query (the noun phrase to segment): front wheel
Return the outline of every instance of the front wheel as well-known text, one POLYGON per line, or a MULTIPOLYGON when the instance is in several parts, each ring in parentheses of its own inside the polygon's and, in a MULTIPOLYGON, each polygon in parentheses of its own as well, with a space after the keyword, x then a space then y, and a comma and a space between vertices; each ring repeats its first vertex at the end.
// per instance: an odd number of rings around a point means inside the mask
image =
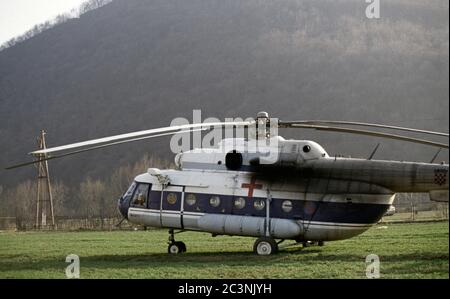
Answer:
POLYGON ((253 249, 254 253, 260 255, 270 255, 276 253, 278 250, 278 246, 274 239, 269 237, 261 237, 256 240, 254 244, 253 249))

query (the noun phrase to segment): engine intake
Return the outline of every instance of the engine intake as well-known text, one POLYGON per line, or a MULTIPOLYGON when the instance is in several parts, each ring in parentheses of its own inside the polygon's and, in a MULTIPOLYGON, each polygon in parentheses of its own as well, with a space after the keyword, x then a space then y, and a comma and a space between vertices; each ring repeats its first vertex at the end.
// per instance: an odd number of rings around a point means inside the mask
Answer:
POLYGON ((243 162, 243 158, 241 153, 235 150, 232 151, 226 154, 225 161, 226 167, 231 170, 239 170, 242 166, 243 162))

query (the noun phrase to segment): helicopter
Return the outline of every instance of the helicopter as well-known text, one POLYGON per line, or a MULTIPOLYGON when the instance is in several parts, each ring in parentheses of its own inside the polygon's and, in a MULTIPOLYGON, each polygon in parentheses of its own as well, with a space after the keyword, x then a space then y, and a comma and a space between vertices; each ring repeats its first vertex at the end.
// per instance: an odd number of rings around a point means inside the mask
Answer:
POLYGON ((429 193, 430 200, 448 202, 449 191, 448 178, 448 163, 433 163, 439 151, 430 163, 378 160, 373 159, 378 145, 367 159, 330 156, 320 144, 310 140, 287 140, 278 134, 278 128, 300 128, 372 136, 422 144, 448 149, 448 144, 401 135, 356 128, 354 126, 405 131, 449 138, 449 134, 444 133, 387 125, 360 122, 315 120, 285 121, 269 117, 268 112, 259 112, 254 120, 186 124, 140 131, 38 150, 29 153, 37 160, 7 167, 11 169, 119 144, 163 136, 205 131, 212 128, 247 129, 248 137, 224 138, 216 146, 209 148, 195 148, 177 153, 175 157, 176 169, 163 169, 151 168, 145 173, 137 175, 126 192, 119 198, 117 204, 120 214, 131 223, 149 227, 169 229, 168 254, 179 254, 187 251, 185 243, 175 240, 175 234, 186 231, 208 232, 214 236, 223 235, 255 237, 253 252, 258 255, 271 255, 278 251, 282 242, 286 240, 293 240, 295 245, 316 244, 323 247, 324 242, 347 239, 359 235, 378 223, 391 206, 398 192, 429 193))

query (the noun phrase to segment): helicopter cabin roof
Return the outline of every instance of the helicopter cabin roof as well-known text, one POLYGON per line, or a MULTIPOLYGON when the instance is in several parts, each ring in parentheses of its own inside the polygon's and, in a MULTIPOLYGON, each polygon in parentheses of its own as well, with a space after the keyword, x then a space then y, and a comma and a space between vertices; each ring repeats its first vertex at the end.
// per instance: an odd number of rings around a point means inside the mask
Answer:
POLYGON ((232 170, 238 170, 243 171, 255 163, 262 164, 293 163, 300 163, 304 161, 325 158, 329 157, 324 148, 314 141, 304 140, 286 140, 279 135, 268 140, 261 140, 238 138, 233 138, 223 139, 215 148, 199 148, 177 154, 175 158, 175 163, 178 168, 184 170, 195 169, 225 171, 232 170))

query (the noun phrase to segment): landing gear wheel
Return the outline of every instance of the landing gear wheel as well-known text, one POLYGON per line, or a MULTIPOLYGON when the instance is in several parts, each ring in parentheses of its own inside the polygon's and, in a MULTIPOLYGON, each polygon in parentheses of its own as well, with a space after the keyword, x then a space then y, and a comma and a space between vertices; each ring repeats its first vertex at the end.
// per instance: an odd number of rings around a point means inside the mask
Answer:
POLYGON ((170 244, 169 243, 168 249, 168 253, 171 254, 177 254, 182 253, 186 251, 186 245, 182 242, 174 242, 170 244))
POLYGON ((181 253, 186 252, 186 246, 183 242, 179 241, 175 241, 174 234, 175 234, 173 229, 170 229, 169 232, 168 253, 171 254, 177 254, 181 253))
POLYGON ((184 243, 180 241, 176 242, 180 248, 182 253, 185 252, 186 252, 186 247, 185 243, 184 243))
POLYGON ((323 245, 324 247, 324 241, 319 241, 318 244, 318 246, 322 247, 323 245))
POLYGON ((254 244, 253 249, 254 253, 260 255, 270 255, 276 253, 278 250, 278 246, 274 239, 269 237, 261 237, 256 240, 254 244))

